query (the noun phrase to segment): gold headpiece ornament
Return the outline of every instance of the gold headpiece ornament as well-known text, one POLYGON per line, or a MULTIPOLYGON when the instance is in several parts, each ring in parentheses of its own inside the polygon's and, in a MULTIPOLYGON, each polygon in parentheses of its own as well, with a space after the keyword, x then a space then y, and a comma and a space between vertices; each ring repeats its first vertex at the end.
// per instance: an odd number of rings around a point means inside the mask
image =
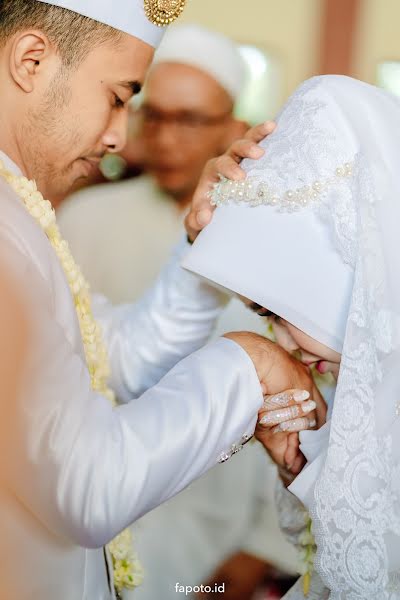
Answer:
POLYGON ((147 18, 154 24, 160 27, 167 26, 178 18, 184 9, 187 0, 144 0, 144 7, 147 18))

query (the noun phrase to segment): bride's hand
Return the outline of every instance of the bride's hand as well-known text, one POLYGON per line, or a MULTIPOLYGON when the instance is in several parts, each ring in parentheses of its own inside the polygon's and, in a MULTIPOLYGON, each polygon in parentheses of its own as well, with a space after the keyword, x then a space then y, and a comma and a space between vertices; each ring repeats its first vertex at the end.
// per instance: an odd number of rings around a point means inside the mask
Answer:
POLYGON ((262 407, 260 420, 264 417, 266 412, 272 408, 280 412, 288 408, 280 417, 275 414, 273 418, 258 424, 255 434, 271 455, 274 461, 283 468, 289 466, 292 472, 297 474, 302 467, 302 456, 298 448, 298 434, 294 433, 307 426, 313 425, 319 428, 326 420, 326 405, 314 382, 309 368, 276 344, 265 338, 254 333, 244 332, 233 332, 224 336, 238 343, 248 354, 252 360, 258 375, 263 390, 264 396, 268 395, 267 405, 262 407), (289 431, 273 431, 283 421, 292 421, 289 427, 289 431), (299 397, 293 395, 295 390, 303 390, 309 393, 309 398, 298 401, 299 397), (287 397, 280 396, 282 389, 289 390, 287 397), (282 406, 274 406, 273 396, 277 402, 282 402, 282 406), (305 411, 300 408, 301 402, 305 402, 305 411), (309 419, 316 420, 316 424, 310 423, 309 419), (299 421, 295 419, 308 419, 299 421), (308 402, 314 401, 315 405, 308 402))
POLYGON ((304 465, 305 461, 303 456, 299 450, 298 432, 307 429, 313 429, 325 419, 324 403, 322 398, 318 398, 314 388, 312 394, 322 405, 322 410, 317 415, 317 402, 310 399, 310 392, 303 390, 287 390, 281 393, 265 397, 263 406, 259 413, 259 421, 255 434, 257 438, 264 446, 274 461, 280 468, 288 471, 293 475, 297 475, 304 465))

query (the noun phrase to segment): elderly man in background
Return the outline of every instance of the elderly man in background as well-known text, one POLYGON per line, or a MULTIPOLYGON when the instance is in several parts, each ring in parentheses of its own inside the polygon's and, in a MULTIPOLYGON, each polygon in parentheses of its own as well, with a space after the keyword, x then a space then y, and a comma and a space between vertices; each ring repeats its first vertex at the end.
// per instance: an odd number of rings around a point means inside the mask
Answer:
POLYGON ((152 284, 160 269, 182 232, 182 222, 205 164, 210 159, 223 153, 234 140, 243 135, 246 125, 233 117, 234 104, 243 86, 246 74, 244 65, 235 45, 223 36, 194 25, 177 25, 167 33, 157 53, 146 83, 143 100, 138 114, 131 115, 134 122, 138 120, 140 140, 133 140, 136 147, 140 147, 141 158, 146 174, 138 178, 85 189, 77 193, 63 205, 59 212, 61 226, 84 272, 88 274, 93 290, 105 293, 114 302, 130 301, 140 296, 143 289, 152 284), (144 251, 146 256, 146 269, 137 269, 136 277, 125 277, 123 271, 126 256, 142 256, 144 251), (146 233, 149 221, 153 224, 151 241, 146 233), (95 205, 97 218, 92 219, 95 205))
MULTIPOLYGON (((75 255, 88 277, 94 291, 103 293, 115 302, 127 302, 139 297, 156 276, 182 233, 182 222, 205 164, 212 157, 223 152, 235 138, 243 134, 244 124, 234 118, 233 110, 244 83, 246 72, 236 45, 224 36, 195 25, 180 25, 170 29, 156 54, 154 65, 149 74, 139 114, 142 123, 141 144, 146 174, 136 179, 87 188, 74 195, 59 210, 59 223, 75 255), (147 234, 152 223, 152 235, 147 234)), ((176 599, 176 584, 194 586, 207 581, 225 583, 225 600, 249 600, 263 580, 277 569, 292 573, 296 567, 293 548, 285 542, 279 530, 272 496, 276 474, 273 466, 268 463, 262 448, 255 444, 246 452, 236 456, 221 469, 214 469, 173 500, 140 520, 134 527, 139 554, 149 576, 134 594, 135 600, 176 599)), ((261 320, 233 300, 219 323, 219 332, 243 329, 265 333, 261 320)))

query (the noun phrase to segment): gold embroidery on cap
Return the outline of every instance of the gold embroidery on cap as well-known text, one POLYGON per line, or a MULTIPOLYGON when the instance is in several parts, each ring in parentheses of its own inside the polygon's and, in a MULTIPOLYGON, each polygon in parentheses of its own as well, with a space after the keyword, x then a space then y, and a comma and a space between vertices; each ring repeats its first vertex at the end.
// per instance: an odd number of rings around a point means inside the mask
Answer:
POLYGON ((146 16, 151 22, 160 27, 167 26, 178 18, 184 9, 187 0, 144 0, 144 5, 146 16))

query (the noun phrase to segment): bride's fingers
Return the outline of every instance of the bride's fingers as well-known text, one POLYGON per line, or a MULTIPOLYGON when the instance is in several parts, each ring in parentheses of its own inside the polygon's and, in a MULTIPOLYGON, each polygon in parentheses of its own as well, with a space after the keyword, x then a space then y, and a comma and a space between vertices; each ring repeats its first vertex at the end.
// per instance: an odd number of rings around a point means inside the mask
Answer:
POLYGON ((312 400, 307 400, 301 404, 297 404, 274 410, 266 411, 264 415, 262 410, 261 412, 262 416, 259 420, 260 425, 269 427, 275 425, 301 417, 308 414, 316 409, 316 403, 312 400))
POLYGON ((290 471, 292 475, 298 475, 304 466, 306 462, 306 460, 304 456, 301 452, 299 452, 289 470, 290 471))
POLYGON ((299 437, 297 433, 290 433, 287 437, 287 449, 284 455, 285 469, 293 475, 297 475, 301 470, 305 464, 306 460, 299 448, 299 437))
POLYGON ((311 394, 305 390, 291 389, 277 394, 266 396, 265 395, 263 407, 267 410, 272 410, 280 408, 286 407, 293 403, 299 403, 308 400, 311 394))
POLYGON ((317 424, 319 429, 326 421, 327 409, 326 402, 320 393, 317 387, 314 385, 312 392, 312 396, 315 401, 317 405, 316 414, 317 424))
POLYGON ((315 418, 301 417, 288 421, 283 422, 278 425, 272 429, 272 434, 288 432, 292 433, 294 432, 298 432, 309 429, 313 429, 316 427, 317 423, 315 418))
POLYGON ((296 458, 300 452, 299 447, 299 437, 297 433, 291 433, 287 435, 287 447, 285 452, 284 457, 285 468, 290 471, 291 468, 294 463, 296 458))

